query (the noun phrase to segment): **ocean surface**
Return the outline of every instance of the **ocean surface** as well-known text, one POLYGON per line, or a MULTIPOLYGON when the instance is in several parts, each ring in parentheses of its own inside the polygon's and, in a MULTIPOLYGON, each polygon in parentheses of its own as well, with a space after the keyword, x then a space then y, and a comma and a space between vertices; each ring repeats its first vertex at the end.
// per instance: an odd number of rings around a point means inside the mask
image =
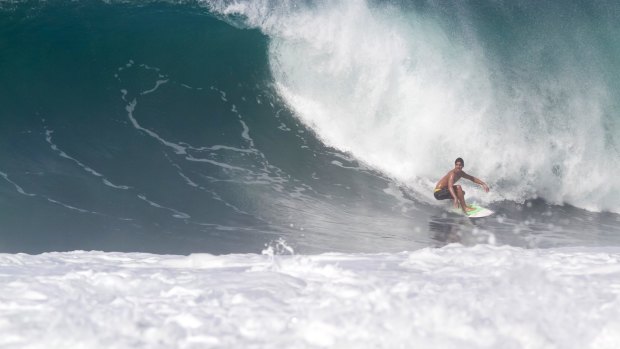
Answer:
POLYGON ((620 47, 620 1, 449 1, 429 0, 271 1, 267 0, 137 1, 0 0, 0 289, 0 348, 265 348, 376 347, 463 348, 620 348, 620 47), (451 211, 450 203, 433 199, 433 187, 459 157, 465 158, 465 171, 487 182, 490 192, 461 179, 467 198, 497 212, 486 219, 469 219, 451 211))

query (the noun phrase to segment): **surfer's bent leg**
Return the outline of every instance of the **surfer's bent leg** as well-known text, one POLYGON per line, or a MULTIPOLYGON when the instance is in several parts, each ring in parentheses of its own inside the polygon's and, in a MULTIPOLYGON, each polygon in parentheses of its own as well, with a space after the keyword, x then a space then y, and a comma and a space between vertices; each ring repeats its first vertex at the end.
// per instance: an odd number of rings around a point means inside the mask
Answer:
POLYGON ((466 205, 464 197, 465 195, 465 191, 463 191, 461 186, 459 185, 455 185, 454 187, 456 195, 460 205, 464 212, 466 212, 468 210, 472 210, 474 209, 466 205))
POLYGON ((465 213, 466 211, 467 206, 464 199, 464 195, 465 193, 460 185, 455 185, 454 188, 455 192, 457 196, 457 199, 460 205, 461 208, 465 213))

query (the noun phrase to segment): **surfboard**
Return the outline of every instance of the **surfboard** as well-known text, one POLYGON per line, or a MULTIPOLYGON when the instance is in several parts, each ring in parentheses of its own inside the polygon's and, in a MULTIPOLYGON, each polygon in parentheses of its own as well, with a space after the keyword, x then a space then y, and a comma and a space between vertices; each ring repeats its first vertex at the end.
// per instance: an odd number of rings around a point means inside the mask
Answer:
POLYGON ((487 208, 485 208, 476 204, 470 204, 469 206, 473 207, 475 209, 472 211, 470 211, 465 214, 461 209, 454 209, 452 210, 456 213, 462 214, 470 218, 480 218, 487 217, 495 213, 491 210, 487 208))

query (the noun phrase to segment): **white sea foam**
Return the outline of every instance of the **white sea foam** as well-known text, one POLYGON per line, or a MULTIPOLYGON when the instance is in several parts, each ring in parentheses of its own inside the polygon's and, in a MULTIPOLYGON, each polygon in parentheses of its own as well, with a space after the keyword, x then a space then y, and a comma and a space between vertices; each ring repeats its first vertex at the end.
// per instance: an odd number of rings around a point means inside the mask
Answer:
POLYGON ((155 92, 160 86, 164 84, 169 82, 169 80, 167 79, 159 79, 161 80, 157 80, 154 87, 148 90, 144 91, 139 94, 144 95, 155 92))
POLYGON ((27 192, 19 185, 9 178, 8 174, 4 173, 5 172, 0 171, 0 177, 3 177, 5 181, 13 185, 16 191, 22 195, 35 198, 38 197, 48 201, 54 204, 59 205, 65 208, 83 213, 87 213, 91 214, 102 215, 102 214, 97 212, 73 206, 63 202, 54 199, 45 195, 36 194, 27 192))
POLYGON ((362 348, 561 348, 565 349, 616 348, 620 346, 620 249, 573 249, 535 250, 481 245, 471 248, 451 245, 440 249, 431 248, 394 254, 363 254, 277 255, 274 247, 263 254, 215 255, 199 254, 184 256, 91 252, 48 253, 39 255, 0 254, 0 348, 92 348, 362 348))
POLYGON ((0 176, 4 178, 4 180, 14 186, 14 187, 17 191, 19 193, 23 195, 32 197, 37 195, 30 193, 24 191, 24 189, 9 178, 8 174, 4 173, 5 172, 0 171, 0 176))
POLYGON ((52 135, 54 131, 46 129, 46 140, 50 146, 50 148, 59 154, 59 156, 72 161, 85 171, 97 177, 101 178, 103 183, 108 186, 117 189, 127 190, 131 187, 123 185, 118 185, 111 182, 102 174, 69 155, 64 151, 58 147, 58 145, 53 142, 52 135))
MULTIPOLYGON (((259 28, 270 37, 269 57, 273 76, 279 92, 303 122, 313 128, 325 143, 351 153, 357 158, 412 186, 432 200, 430 191, 435 181, 449 169, 457 156, 463 156, 472 173, 486 180, 494 190, 478 199, 493 200, 520 200, 540 196, 554 203, 567 202, 586 209, 620 211, 620 163, 609 159, 620 158, 616 145, 619 136, 610 119, 612 101, 604 70, 596 66, 597 59, 575 62, 575 57, 584 52, 597 53, 587 46, 597 41, 579 29, 554 23, 519 35, 536 35, 524 41, 532 45, 510 62, 494 57, 493 43, 483 43, 477 32, 478 19, 471 16, 465 6, 455 17, 442 18, 443 5, 428 1, 425 14, 393 7, 392 2, 371 3, 365 0, 300 2, 296 1, 277 1, 209 0, 212 11, 231 16, 235 24, 243 17, 246 25, 259 28), (546 65, 547 54, 553 55, 554 73, 540 70, 546 65), (541 52, 540 47, 553 47, 552 51, 541 52)), ((532 14, 532 24, 549 23, 555 14, 532 14)))
POLYGON ((169 211, 173 213, 173 217, 181 219, 187 219, 191 218, 191 216, 187 214, 177 210, 176 209, 164 206, 153 201, 148 199, 145 195, 140 194, 136 196, 142 200, 146 202, 150 205, 157 208, 162 209, 169 211))
MULTIPOLYGON (((133 127, 145 133, 151 137, 156 139, 164 145, 174 150, 178 154, 187 154, 187 149, 180 145, 166 140, 155 132, 149 129, 145 128, 141 126, 133 115, 137 104, 137 102, 134 98, 126 107, 127 115, 133 127)), ((123 92, 123 96, 125 96, 127 92, 123 92)))

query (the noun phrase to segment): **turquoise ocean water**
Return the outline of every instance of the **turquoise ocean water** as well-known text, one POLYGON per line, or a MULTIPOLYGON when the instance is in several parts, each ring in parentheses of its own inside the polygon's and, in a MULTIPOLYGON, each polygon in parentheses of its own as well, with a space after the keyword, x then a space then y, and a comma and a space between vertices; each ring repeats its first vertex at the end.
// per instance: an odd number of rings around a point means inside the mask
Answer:
POLYGON ((298 252, 391 252, 443 245, 450 242, 505 244, 522 247, 581 246, 616 246, 620 244, 620 19, 620 4, 615 1, 240 1, 0 1, 0 253, 88 250, 167 253, 209 253, 256 252, 281 237, 298 252), (466 171, 485 180, 493 190, 488 194, 464 182, 468 197, 498 212, 493 218, 471 222, 433 200, 431 189, 459 156, 466 158, 466 171))

